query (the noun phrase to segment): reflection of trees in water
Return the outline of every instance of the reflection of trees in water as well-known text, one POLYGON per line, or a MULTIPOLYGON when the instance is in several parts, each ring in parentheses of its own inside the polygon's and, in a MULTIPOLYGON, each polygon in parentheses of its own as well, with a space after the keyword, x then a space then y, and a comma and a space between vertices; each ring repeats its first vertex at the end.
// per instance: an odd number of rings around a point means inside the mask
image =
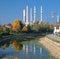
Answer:
POLYGON ((4 42, 0 44, 0 48, 4 47, 2 48, 5 49, 9 47, 10 43, 11 42, 5 42, 4 44, 4 42))
POLYGON ((5 46, 7 47, 5 48, 8 48, 10 44, 8 41, 5 46))
POLYGON ((15 40, 13 42, 13 47, 15 51, 18 51, 22 49, 22 44, 21 44, 15 40))

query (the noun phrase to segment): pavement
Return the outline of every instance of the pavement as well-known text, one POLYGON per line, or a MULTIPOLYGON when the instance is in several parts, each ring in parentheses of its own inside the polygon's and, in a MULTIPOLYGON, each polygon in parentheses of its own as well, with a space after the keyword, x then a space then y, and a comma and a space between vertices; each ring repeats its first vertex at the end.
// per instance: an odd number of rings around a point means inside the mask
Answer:
POLYGON ((44 46, 47 48, 51 55, 55 57, 55 59, 60 59, 60 46, 56 44, 58 44, 58 43, 46 37, 42 37, 42 39, 41 37, 39 41, 42 45, 43 43, 43 47, 44 46))
POLYGON ((56 35, 52 34, 48 34, 47 37, 53 40, 60 42, 60 37, 56 35))

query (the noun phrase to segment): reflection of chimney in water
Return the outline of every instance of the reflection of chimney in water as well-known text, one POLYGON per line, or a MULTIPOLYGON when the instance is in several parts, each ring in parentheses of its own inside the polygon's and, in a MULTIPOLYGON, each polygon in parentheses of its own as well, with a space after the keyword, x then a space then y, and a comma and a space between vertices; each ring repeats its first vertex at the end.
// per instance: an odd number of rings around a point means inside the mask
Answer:
POLYGON ((42 56, 42 48, 40 46, 40 53, 42 56))
POLYGON ((28 54, 28 45, 26 45, 26 54, 28 54))
POLYGON ((25 45, 23 45, 23 49, 25 52, 25 45))
POLYGON ((35 43, 34 45, 34 55, 35 53, 35 43))
POLYGON ((32 51, 32 46, 30 44, 30 51, 32 51))

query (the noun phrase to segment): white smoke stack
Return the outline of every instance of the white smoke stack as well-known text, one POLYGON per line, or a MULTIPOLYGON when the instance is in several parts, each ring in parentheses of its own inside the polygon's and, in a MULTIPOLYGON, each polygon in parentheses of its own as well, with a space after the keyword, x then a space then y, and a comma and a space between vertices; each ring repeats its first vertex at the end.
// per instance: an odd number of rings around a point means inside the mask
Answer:
POLYGON ((41 19, 40 19, 42 23, 42 5, 41 7, 41 12, 40 13, 41 19))
POLYGON ((59 16, 57 16, 57 23, 59 23, 59 16))
POLYGON ((32 7, 30 10, 30 25, 32 25, 32 7))
POLYGON ((34 19, 33 23, 35 23, 36 19, 36 6, 34 6, 34 19))
POLYGON ((28 24, 28 4, 26 7, 26 27, 28 24))
POLYGON ((23 23, 27 22, 25 20, 25 8, 23 11, 23 23))

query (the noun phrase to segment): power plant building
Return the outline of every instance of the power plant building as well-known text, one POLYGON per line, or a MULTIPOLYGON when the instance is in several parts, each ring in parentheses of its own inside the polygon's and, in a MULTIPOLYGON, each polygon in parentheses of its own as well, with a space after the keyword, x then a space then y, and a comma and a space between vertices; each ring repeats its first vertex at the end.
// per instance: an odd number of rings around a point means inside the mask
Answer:
MULTIPOLYGON (((34 6, 34 11, 33 9, 34 14, 32 14, 32 8, 30 8, 30 20, 29 18, 30 22, 30 25, 34 24, 36 21, 36 6, 34 6), (33 17, 31 16, 34 15, 33 17), (33 19, 33 20, 32 21, 32 19, 33 19)), ((23 10, 23 21, 26 26, 28 26, 29 22, 28 19, 28 6, 27 4, 26 9, 23 10)), ((42 5, 40 8, 40 19, 39 23, 43 21, 43 16, 42 5)))

